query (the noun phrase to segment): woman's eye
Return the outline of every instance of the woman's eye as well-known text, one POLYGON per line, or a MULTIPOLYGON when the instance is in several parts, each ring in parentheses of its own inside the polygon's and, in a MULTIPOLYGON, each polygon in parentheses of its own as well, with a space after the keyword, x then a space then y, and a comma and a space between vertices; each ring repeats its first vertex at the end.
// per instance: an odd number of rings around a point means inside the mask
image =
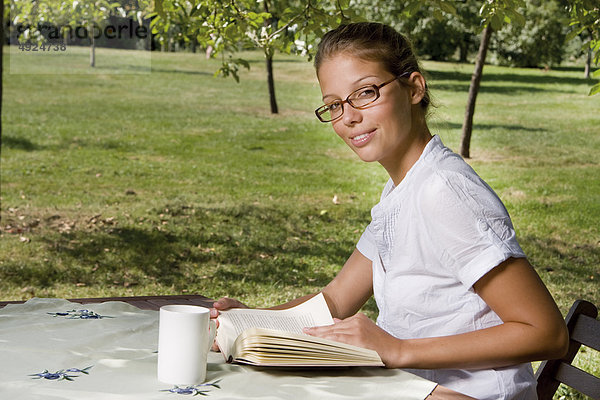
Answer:
POLYGON ((337 110, 341 107, 341 103, 337 102, 336 102, 329 105, 329 109, 332 113, 333 112, 337 110))
POLYGON ((376 93, 375 94, 375 90, 371 88, 367 88, 362 90, 357 94, 357 97, 374 97, 376 93))

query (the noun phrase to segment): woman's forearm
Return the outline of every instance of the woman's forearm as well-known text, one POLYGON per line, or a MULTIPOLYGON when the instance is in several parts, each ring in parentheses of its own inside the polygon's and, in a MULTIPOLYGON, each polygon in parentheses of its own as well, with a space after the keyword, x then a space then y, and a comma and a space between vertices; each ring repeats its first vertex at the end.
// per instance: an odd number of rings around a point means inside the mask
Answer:
POLYGON ((472 332, 443 337, 403 340, 394 338, 389 350, 383 350, 386 366, 394 368, 423 368, 428 369, 451 368, 472 369, 501 367, 529 361, 559 358, 567 351, 568 339, 562 329, 551 331, 546 330, 519 322, 507 322, 497 326, 472 332))

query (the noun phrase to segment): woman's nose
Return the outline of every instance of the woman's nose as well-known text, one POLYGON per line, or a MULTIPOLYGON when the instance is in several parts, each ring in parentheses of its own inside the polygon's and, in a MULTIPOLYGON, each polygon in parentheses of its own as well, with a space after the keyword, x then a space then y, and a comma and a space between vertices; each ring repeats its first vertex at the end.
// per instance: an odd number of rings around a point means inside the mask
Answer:
POLYGON ((362 121, 362 115, 361 110, 356 109, 348 104, 344 104, 344 113, 342 117, 343 119, 344 124, 349 126, 353 125, 362 121))

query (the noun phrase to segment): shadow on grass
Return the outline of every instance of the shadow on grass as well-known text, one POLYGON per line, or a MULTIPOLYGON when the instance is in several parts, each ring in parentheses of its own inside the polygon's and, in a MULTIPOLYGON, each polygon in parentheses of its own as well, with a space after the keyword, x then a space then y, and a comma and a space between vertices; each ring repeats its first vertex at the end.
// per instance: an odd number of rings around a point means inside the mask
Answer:
POLYGON ((551 239, 546 237, 542 238, 529 235, 520 238, 521 245, 530 252, 534 258, 531 263, 537 259, 553 260, 551 265, 534 265, 542 269, 555 270, 560 269, 574 274, 579 278, 589 278, 591 272, 598 273, 597 266, 600 265, 600 246, 591 244, 571 245, 567 241, 556 239, 551 239))
MULTIPOLYGON (((484 79, 481 84, 479 93, 488 93, 510 95, 521 95, 527 93, 541 93, 550 92, 555 93, 574 94, 579 93, 587 95, 587 88, 575 87, 571 90, 562 89, 555 86, 539 87, 528 85, 517 86, 513 85, 507 86, 494 85, 487 82, 484 79)), ((444 91, 468 93, 469 89, 469 83, 438 83, 432 82, 430 86, 433 91, 444 91)))
MULTIPOLYGON (((273 57, 273 64, 284 63, 294 63, 298 64, 299 63, 303 64, 307 62, 305 58, 278 58, 277 56, 273 57)), ((250 64, 265 64, 266 60, 265 58, 258 59, 254 58, 256 59, 247 59, 246 61, 250 64)))
POLYGON ((19 149, 19 150, 30 151, 40 150, 42 147, 30 141, 30 140, 18 137, 14 137, 5 135, 2 135, 0 142, 0 146, 4 148, 19 149))
MULTIPOLYGON (((487 131, 497 129, 512 131, 533 132, 547 132, 547 129, 539 128, 534 128, 521 125, 513 124, 483 124, 475 123, 474 128, 479 130, 483 130, 487 131)), ((442 121, 440 122, 434 121, 429 124, 434 128, 441 129, 462 129, 462 124, 457 123, 453 122, 442 121)))
POLYGON ((130 151, 139 151, 141 146, 132 144, 126 140, 116 140, 104 138, 100 139, 92 138, 70 137, 72 138, 64 138, 54 144, 47 146, 49 150, 60 152, 66 149, 77 148, 90 148, 102 150, 127 152, 130 151))
POLYGON ((210 72, 191 70, 186 70, 167 68, 162 68, 152 67, 151 72, 153 73, 162 72, 160 73, 178 74, 195 75, 212 76, 215 74, 210 72))
POLYGON ((102 226, 71 231, 67 233, 48 232, 36 240, 44 242, 47 263, 28 265, 5 262, 0 279, 23 286, 28 285, 47 287, 57 283, 113 286, 127 284, 146 284, 151 281, 181 289, 208 279, 222 282, 241 282, 265 286, 273 285, 292 286, 309 281, 314 285, 325 286, 333 277, 332 272, 323 266, 341 266, 352 251, 355 238, 339 240, 336 230, 343 224, 352 223, 366 225, 369 213, 343 212, 333 217, 309 210, 294 212, 271 206, 244 205, 232 207, 193 208, 189 206, 168 206, 152 215, 140 225, 134 221, 113 226, 102 226))
MULTIPOLYGON (((491 73, 483 72, 482 83, 482 89, 486 86, 486 82, 497 82, 516 83, 542 85, 551 85, 555 84, 566 85, 592 85, 599 80, 591 79, 579 78, 568 76, 540 75, 538 69, 533 69, 531 74, 514 74, 509 73, 503 74, 491 73)), ((426 71, 435 83, 436 80, 455 81, 464 83, 468 88, 471 78, 471 73, 433 70, 426 71)), ((554 91, 553 88, 548 90, 554 91)), ((541 91, 545 90, 537 88, 541 91)))
POLYGON ((561 310, 565 313, 576 298, 582 297, 596 304, 600 304, 600 272, 597 267, 600 263, 600 247, 596 244, 588 244, 574 245, 570 242, 559 239, 526 235, 519 240, 531 263, 549 286, 554 296, 563 300, 560 304, 561 310), (537 260, 548 260, 543 263, 537 260))

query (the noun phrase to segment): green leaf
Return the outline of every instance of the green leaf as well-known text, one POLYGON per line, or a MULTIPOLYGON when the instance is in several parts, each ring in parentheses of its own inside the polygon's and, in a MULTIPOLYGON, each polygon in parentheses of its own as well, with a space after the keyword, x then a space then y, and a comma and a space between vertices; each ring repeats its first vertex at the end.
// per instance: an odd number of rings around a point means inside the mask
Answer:
POLYGON ((444 19, 444 15, 439 9, 435 9, 434 11, 433 9, 433 14, 434 18, 438 21, 443 21, 444 19))
POLYGON ((163 1, 165 0, 154 0, 154 11, 155 11, 163 18, 165 18, 166 15, 163 6, 163 1))
POLYGON ((342 9, 347 9, 349 7, 350 1, 351 0, 338 0, 339 7, 342 9))
POLYGON ((413 15, 421 8, 421 4, 418 2, 410 2, 406 8, 405 6, 405 13, 406 11, 409 15, 413 15))
POLYGON ((497 31, 501 29, 503 24, 502 22, 502 18, 497 14, 493 15, 490 22, 493 29, 497 31))
POLYGON ((504 18, 506 22, 516 24, 514 25, 520 26, 524 26, 526 21, 524 16, 515 10, 513 9, 505 9, 506 14, 504 18))
POLYGON ((444 12, 456 15, 456 8, 449 3, 445 1, 441 1, 438 3, 440 7, 444 12))
MULTIPOLYGON (((587 95, 592 96, 593 96, 599 93, 600 93, 600 83, 595 84, 590 90, 589 94, 587 95)), ((598 72, 597 70, 596 72, 598 72)), ((596 75, 595 73, 594 75, 596 75)))
POLYGON ((250 70, 250 65, 248 61, 244 59, 238 58, 239 59, 235 59, 234 62, 241 65, 247 69, 250 70))
POLYGON ((580 28, 580 29, 569 31, 571 32, 568 32, 565 38, 566 43, 567 42, 572 40, 580 34, 583 30, 583 28, 580 28))

